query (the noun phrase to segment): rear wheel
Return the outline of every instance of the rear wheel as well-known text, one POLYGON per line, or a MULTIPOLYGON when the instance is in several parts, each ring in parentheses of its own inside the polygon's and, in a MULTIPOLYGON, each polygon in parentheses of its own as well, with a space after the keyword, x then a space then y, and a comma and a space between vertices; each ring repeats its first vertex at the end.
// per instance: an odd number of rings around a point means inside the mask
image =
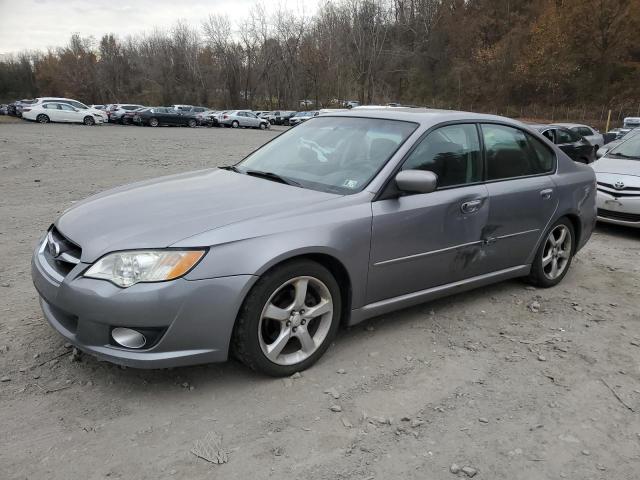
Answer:
POLYGON ((50 122, 50 118, 45 114, 41 114, 36 117, 37 122, 44 124, 50 122))
POLYGON ((157 118, 153 117, 149 120, 149 125, 152 127, 157 127, 159 124, 159 122, 157 118))
POLYGON ((551 287, 557 285, 565 276, 571 264, 575 247, 574 248, 575 236, 574 229, 572 223, 566 218, 562 218, 553 225, 547 232, 533 262, 531 273, 526 279, 531 283, 537 286, 545 288, 551 287))
POLYGON ((197 126, 197 123, 195 119, 190 119, 187 123, 187 125, 191 128, 193 128, 197 126))
POLYGON ((263 276, 251 290, 239 314, 233 336, 232 349, 234 355, 251 368, 273 376, 286 376, 310 367, 323 355, 335 335, 340 322, 341 302, 339 287, 333 275, 322 265, 308 260, 299 260, 284 264, 263 276))
POLYGON ((86 116, 83 121, 84 125, 91 126, 93 126, 95 123, 95 119, 91 116, 86 116))

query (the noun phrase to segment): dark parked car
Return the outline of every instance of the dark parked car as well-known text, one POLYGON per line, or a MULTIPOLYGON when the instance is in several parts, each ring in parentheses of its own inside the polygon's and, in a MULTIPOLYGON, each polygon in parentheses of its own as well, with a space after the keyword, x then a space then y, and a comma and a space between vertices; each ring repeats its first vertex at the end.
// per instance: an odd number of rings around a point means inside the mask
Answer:
POLYGON ((196 127, 198 123, 197 119, 193 113, 189 112, 182 112, 171 107, 152 107, 136 112, 133 118, 134 123, 141 125, 147 125, 153 127, 164 125, 171 126, 183 126, 196 127))
POLYGON ((292 117, 297 113, 294 111, 273 111, 266 117, 271 125, 289 125, 289 121, 291 117, 292 117))
POLYGON ((250 367, 272 375, 290 375, 311 366, 327 350, 341 325, 354 325, 370 317, 503 280, 521 277, 542 288, 557 285, 568 271, 573 257, 589 240, 596 218, 596 190, 594 169, 572 161, 561 150, 519 122, 498 116, 419 109, 388 108, 347 112, 315 117, 273 139, 233 167, 184 173, 116 188, 72 205, 55 222, 37 244, 32 261, 32 276, 46 320, 73 346, 103 359, 133 367, 160 368, 226 360, 231 352, 250 367))
POLYGON ((595 161, 595 152, 592 144, 586 139, 577 133, 567 128, 553 125, 531 125, 531 127, 536 129, 544 136, 556 145, 572 159, 575 161, 587 164, 595 161))

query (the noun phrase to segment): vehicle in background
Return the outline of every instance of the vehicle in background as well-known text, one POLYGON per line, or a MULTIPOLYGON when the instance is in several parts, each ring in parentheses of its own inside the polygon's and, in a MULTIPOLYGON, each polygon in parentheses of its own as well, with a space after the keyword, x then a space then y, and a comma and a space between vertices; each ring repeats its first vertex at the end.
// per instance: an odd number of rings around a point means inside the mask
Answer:
POLYGON ((639 128, 635 128, 629 131, 620 138, 612 141, 606 144, 599 149, 596 153, 596 158, 602 158, 606 153, 622 143, 622 142, 631 138, 636 135, 640 134, 640 126, 639 128))
MULTIPOLYGON (((603 222, 640 228, 640 135, 636 134, 627 133, 622 141, 608 151, 592 165, 597 177, 597 219, 603 222)), ((632 131, 640 131, 639 127, 632 131)))
POLYGON ((289 126, 295 126, 301 123, 319 115, 319 111, 305 111, 297 113, 289 119, 289 126))
POLYGON ((24 99, 22 100, 18 100, 12 103, 7 106, 7 115, 21 117, 23 108, 25 106, 33 104, 35 100, 24 99))
POLYGON ((195 127, 199 124, 194 114, 190 112, 182 112, 171 107, 151 107, 136 112, 133 118, 134 123, 145 126, 157 127, 158 126, 184 126, 195 127))
POLYGON ((353 101, 345 101, 344 103, 344 107, 350 109, 355 107, 359 107, 361 105, 359 101, 351 100, 353 101))
POLYGON ((557 126, 566 128, 581 136, 587 140, 594 148, 594 152, 597 152, 598 149, 605 144, 605 140, 603 135, 596 129, 587 125, 582 124, 570 123, 555 123, 551 126, 557 126))
POLYGON ((575 132, 564 127, 549 125, 530 124, 529 126, 535 129, 557 146, 575 161, 587 164, 593 162, 595 158, 595 153, 593 147, 590 142, 575 132))
POLYGON ((44 102, 23 107, 22 118, 26 120, 36 121, 43 124, 51 122, 70 123, 81 123, 89 126, 104 123, 105 119, 102 115, 97 113, 95 109, 79 109, 67 103, 53 102, 44 102))
POLYGON ((636 128, 640 128, 640 117, 626 117, 623 121, 623 126, 619 129, 617 139, 621 138, 625 135, 630 131, 636 128))
POLYGON ((90 105, 91 108, 93 108, 104 111, 106 110, 107 105, 90 105))
MULTIPOLYGON (((142 108, 146 108, 142 105, 134 104, 116 104, 107 112, 108 114, 109 121, 115 123, 120 123, 124 124, 125 120, 125 114, 128 112, 132 112, 142 108)), ((133 117, 127 117, 127 120, 129 120, 133 117)))
POLYGON ((273 111, 265 117, 271 125, 289 125, 289 119, 298 112, 292 111, 273 111))
POLYGON ((220 124, 226 127, 239 128, 237 127, 252 128, 257 128, 264 129, 269 128, 269 123, 267 120, 259 118, 250 110, 230 110, 217 117, 220 124))
POLYGON ((108 117, 107 113, 101 110, 90 107, 83 103, 78 101, 78 100, 61 97, 39 97, 33 100, 33 106, 41 105, 45 103, 57 103, 69 105, 87 114, 87 117, 102 118, 102 123, 106 123, 108 121, 108 117))
POLYGON ((0 115, 7 115, 7 105, 5 104, 0 104, 0 115))
POLYGON ((134 123, 134 119, 136 114, 148 108, 149 107, 141 107, 134 110, 129 110, 124 113, 121 118, 120 121, 123 125, 130 125, 134 123))

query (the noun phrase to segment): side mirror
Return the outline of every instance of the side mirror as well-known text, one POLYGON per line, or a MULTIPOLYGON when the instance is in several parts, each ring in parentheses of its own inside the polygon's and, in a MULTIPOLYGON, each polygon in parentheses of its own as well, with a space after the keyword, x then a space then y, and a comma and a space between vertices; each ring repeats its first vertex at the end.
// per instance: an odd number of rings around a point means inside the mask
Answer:
POLYGON ((598 149, 596 153, 596 158, 600 158, 604 156, 609 150, 609 148, 603 146, 598 149))
POLYGON ((403 192, 424 194, 433 192, 436 188, 437 184, 437 175, 431 171, 415 170, 405 170, 398 173, 395 178, 395 182, 398 189, 403 192))

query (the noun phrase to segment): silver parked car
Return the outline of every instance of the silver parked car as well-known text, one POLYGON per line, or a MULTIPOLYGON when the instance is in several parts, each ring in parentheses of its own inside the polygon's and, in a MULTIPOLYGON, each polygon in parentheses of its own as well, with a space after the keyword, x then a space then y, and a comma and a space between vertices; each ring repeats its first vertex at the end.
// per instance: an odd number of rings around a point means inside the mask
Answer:
POLYGON ((592 164, 594 170, 596 174, 598 186, 597 202, 598 212, 598 221, 634 227, 640 227, 640 134, 633 135, 629 132, 621 143, 610 150, 602 157, 592 164))
POLYGON ((78 349, 119 364, 149 368, 223 361, 232 353, 250 367, 271 375, 288 375, 311 366, 327 350, 340 325, 353 325, 371 317, 450 294, 521 276, 541 287, 553 287, 566 275, 573 257, 589 240, 596 218, 596 190, 594 169, 571 161, 562 151, 525 125, 503 117, 460 112, 399 108, 348 112, 316 117, 280 135, 232 167, 179 174, 120 187, 76 203, 58 218, 35 248, 31 271, 46 320, 78 349))
POLYGON ((218 121, 220 125, 236 128, 241 127, 267 129, 270 125, 268 120, 257 117, 252 111, 246 110, 233 110, 224 112, 218 116, 218 121))
POLYGON ((568 129, 579 135, 587 140, 594 148, 594 152, 604 145, 604 136, 596 129, 587 125, 582 124, 570 123, 556 123, 552 125, 563 127, 568 129))

